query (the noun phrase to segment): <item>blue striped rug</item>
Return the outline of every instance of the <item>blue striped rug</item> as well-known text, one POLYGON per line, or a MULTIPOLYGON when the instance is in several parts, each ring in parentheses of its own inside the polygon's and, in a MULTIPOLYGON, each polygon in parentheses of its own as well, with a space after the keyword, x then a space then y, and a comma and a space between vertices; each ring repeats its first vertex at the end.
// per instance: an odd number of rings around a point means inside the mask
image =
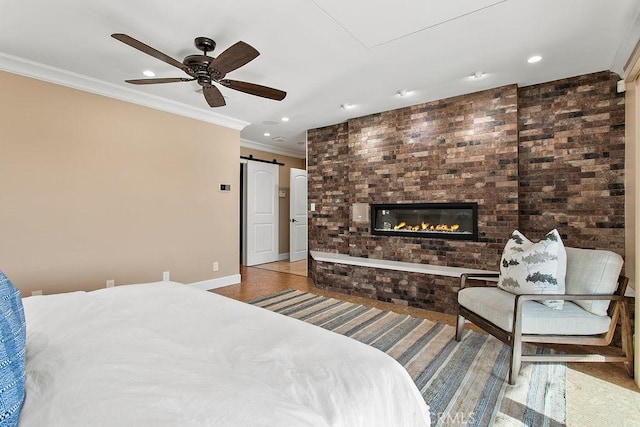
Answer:
POLYGON ((453 339, 455 331, 452 326, 295 290, 287 290, 279 293, 254 300, 252 304, 301 320, 350 337, 377 348, 394 358, 407 369, 430 408, 432 426, 564 426, 566 417, 565 387, 566 383, 566 369, 564 364, 524 364, 515 387, 507 384, 509 356, 507 346, 491 336, 467 330, 460 344, 453 339))

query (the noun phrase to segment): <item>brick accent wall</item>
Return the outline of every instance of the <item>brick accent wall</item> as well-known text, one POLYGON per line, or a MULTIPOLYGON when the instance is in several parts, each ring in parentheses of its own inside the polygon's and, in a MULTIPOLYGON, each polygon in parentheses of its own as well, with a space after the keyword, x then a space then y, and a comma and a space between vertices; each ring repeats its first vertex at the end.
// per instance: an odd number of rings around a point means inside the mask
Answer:
POLYGON ((616 92, 617 73, 601 72, 523 88, 519 90, 518 124, 520 136, 519 166, 520 170, 520 230, 538 237, 546 230, 557 227, 566 246, 614 250, 624 256, 624 152, 625 114, 623 93, 616 92))
POLYGON ((350 229, 349 255, 389 260, 490 269, 496 269, 496 253, 502 250, 507 237, 504 230, 517 226, 518 205, 517 130, 517 87, 514 85, 349 120, 349 179, 346 184, 351 192, 350 203, 373 203, 478 202, 479 243, 460 244, 451 240, 372 236, 368 224, 350 229))
POLYGON ((348 253, 348 248, 350 217, 350 190, 348 186, 349 167, 348 124, 344 123, 337 125, 308 131, 308 140, 313 142, 314 149, 308 152, 307 166, 308 182, 308 202, 316 204, 316 211, 310 213, 310 219, 313 229, 308 235, 308 243, 311 250, 340 253, 348 253))
MULTIPOLYGON (((309 202, 316 204, 316 211, 309 214, 309 249, 386 260, 497 270, 502 249, 511 231, 518 228, 535 239, 557 226, 570 246, 608 248, 622 253, 624 229, 624 139, 624 98, 615 93, 616 74, 605 72, 524 88, 512 85, 353 119, 341 124, 308 131, 309 202), (479 242, 371 235, 369 224, 355 222, 351 216, 351 205, 357 203, 457 202, 474 201, 478 202, 479 242)), ((320 262, 312 262, 309 271, 317 286, 345 293, 450 313, 454 312, 458 279, 320 262)))

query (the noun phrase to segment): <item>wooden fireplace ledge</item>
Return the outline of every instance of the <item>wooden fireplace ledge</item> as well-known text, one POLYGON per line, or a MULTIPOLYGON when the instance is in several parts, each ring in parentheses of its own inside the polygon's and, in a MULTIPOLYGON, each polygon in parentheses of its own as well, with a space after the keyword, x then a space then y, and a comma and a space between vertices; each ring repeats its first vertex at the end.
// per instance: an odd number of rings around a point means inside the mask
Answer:
POLYGON ((489 273, 497 273, 492 271, 459 267, 454 267, 414 263, 387 260, 373 259, 361 257, 354 257, 349 255, 314 251, 310 251, 312 258, 317 261, 322 262, 350 265, 399 271, 413 272, 417 273, 442 276, 459 277, 464 273, 478 274, 489 273))

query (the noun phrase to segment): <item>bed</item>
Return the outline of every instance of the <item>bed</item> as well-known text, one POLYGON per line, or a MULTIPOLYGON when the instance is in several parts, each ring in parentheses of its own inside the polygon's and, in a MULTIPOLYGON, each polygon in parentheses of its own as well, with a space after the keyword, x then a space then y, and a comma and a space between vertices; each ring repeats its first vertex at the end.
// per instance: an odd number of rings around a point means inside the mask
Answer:
POLYGON ((428 407, 405 369, 386 354, 342 335, 244 303, 178 283, 159 282, 124 286, 94 291, 31 297, 22 299, 26 323, 26 396, 19 420, 19 427, 66 426, 391 426, 429 426, 428 407))

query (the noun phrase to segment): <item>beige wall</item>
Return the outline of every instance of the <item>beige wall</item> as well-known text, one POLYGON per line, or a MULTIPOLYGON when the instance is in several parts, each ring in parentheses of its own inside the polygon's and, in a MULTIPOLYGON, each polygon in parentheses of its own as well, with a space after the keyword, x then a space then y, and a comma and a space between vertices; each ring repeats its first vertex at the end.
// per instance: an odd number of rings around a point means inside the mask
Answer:
POLYGON ((290 230, 289 226, 290 180, 290 172, 291 168, 306 169, 306 164, 305 159, 296 158, 252 149, 245 147, 240 147, 240 153, 243 157, 251 155, 255 158, 272 161, 273 159, 285 165, 279 168, 279 186, 280 190, 284 190, 287 195, 283 198, 279 198, 279 254, 285 254, 289 253, 289 242, 290 230))
POLYGON ((625 95, 625 137, 626 207, 625 218, 627 222, 626 227, 626 259, 627 267, 624 272, 630 277, 636 294, 634 328, 636 332, 634 336, 635 376, 636 383, 640 386, 640 369, 636 368, 640 365, 640 347, 637 338, 640 327, 640 299, 637 295, 640 291, 637 285, 640 274, 640 239, 638 235, 638 224, 640 224, 640 208, 638 204, 640 197, 640 187, 638 183, 640 179, 640 150, 637 146, 640 142, 640 88, 638 87, 640 79, 640 45, 637 45, 626 69, 625 83, 627 89, 625 95))
MULTIPOLYGON (((640 291, 637 286, 640 262, 640 240, 637 235, 637 225, 640 221, 640 210, 638 206, 638 200, 640 200, 640 189, 637 184, 640 179, 640 171, 638 167, 640 160, 640 152, 637 148, 640 137, 640 115, 638 109, 640 102, 640 92, 637 86, 637 80, 632 80, 627 83, 626 101, 625 134, 626 163, 625 167, 626 177, 626 208, 625 217, 627 221, 626 229, 627 231, 626 238, 627 256, 625 260, 627 264, 626 274, 629 276, 637 295, 640 291)), ((640 373, 637 367, 640 366, 640 347, 637 342, 637 332, 634 336, 635 341, 634 348, 635 381, 640 386, 640 373)), ((636 295, 635 302, 634 331, 640 331, 640 300, 636 295)))
POLYGON ((170 271, 172 280, 188 283, 239 274, 239 228, 239 131, 201 122, 116 100, 0 71, 0 267, 26 296, 36 289, 45 293, 102 288, 109 278, 120 284, 161 280, 163 271, 170 271), (232 193, 218 192, 220 183, 231 184, 232 193), (220 270, 214 273, 211 266, 214 261, 219 261, 220 270))
POLYGON ((638 90, 635 82, 632 82, 627 85, 627 91, 625 95, 625 205, 625 273, 630 279, 630 284, 635 290, 637 281, 636 252, 637 245, 636 236, 637 227, 636 218, 638 188, 637 185, 638 173, 636 160, 637 158, 637 137, 638 133, 637 122, 637 118, 638 114, 637 110, 638 90))

